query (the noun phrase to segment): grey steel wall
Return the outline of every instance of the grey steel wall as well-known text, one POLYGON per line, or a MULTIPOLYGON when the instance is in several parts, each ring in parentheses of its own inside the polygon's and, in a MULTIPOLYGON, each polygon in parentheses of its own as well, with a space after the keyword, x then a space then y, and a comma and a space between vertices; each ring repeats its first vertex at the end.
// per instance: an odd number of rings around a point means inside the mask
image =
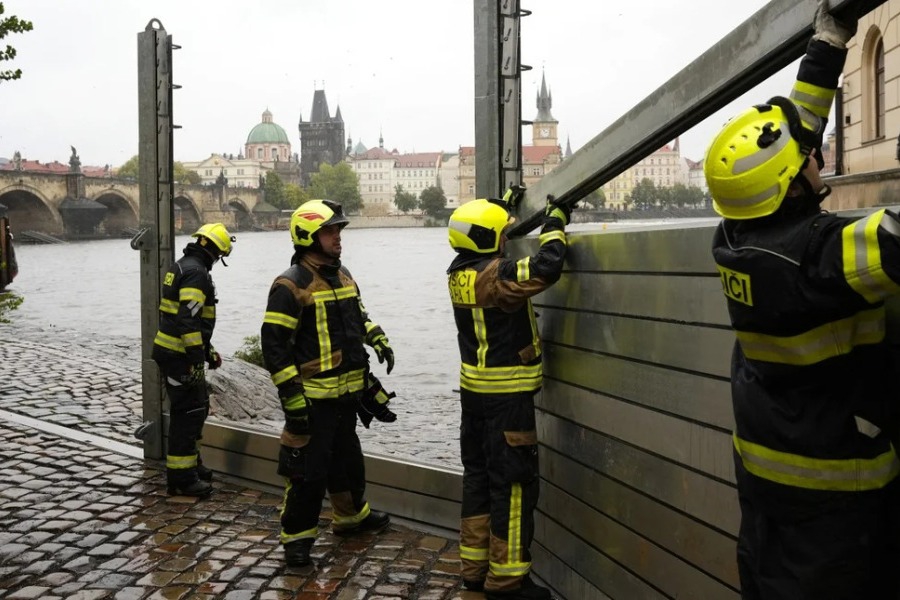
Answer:
POLYGON ((730 431, 733 423, 728 379, 729 359, 734 339, 710 249, 713 225, 570 235, 570 252, 564 277, 535 303, 542 327, 545 356, 545 385, 539 401, 538 433, 541 444, 542 487, 536 536, 535 561, 537 573, 568 599, 612 598, 626 600, 666 598, 732 599, 739 598, 734 546, 740 516, 735 493, 730 431))

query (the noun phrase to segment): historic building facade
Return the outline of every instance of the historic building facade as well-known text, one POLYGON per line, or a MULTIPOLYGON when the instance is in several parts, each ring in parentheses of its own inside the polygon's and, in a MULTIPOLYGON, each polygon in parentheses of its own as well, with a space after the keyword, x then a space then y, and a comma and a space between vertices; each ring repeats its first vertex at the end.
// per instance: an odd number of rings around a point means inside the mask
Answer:
MULTIPOLYGON (((379 147, 366 149, 360 141, 347 158, 349 164, 357 176, 360 194, 363 204, 362 214, 374 216, 386 215, 396 211, 394 204, 394 176, 396 163, 399 153, 395 150, 390 152, 383 149, 383 138, 379 138, 379 147)), ((352 142, 348 141, 348 146, 352 146, 352 142)))
POLYGON ((300 161, 303 185, 308 187, 311 175, 318 172, 320 166, 324 164, 334 165, 344 160, 346 150, 345 145, 345 128, 339 105, 333 118, 330 114, 324 90, 315 90, 310 118, 308 121, 304 121, 301 114, 298 126, 301 144, 300 153, 300 161))

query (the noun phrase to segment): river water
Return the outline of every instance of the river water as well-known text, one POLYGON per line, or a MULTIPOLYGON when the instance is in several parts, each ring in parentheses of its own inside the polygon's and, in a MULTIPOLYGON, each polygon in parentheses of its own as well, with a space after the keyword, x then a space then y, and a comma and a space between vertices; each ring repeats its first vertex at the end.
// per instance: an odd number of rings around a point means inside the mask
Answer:
MULTIPOLYGON (((391 407, 400 415, 397 424, 374 424, 365 436, 381 436, 377 448, 384 452, 450 466, 457 465, 458 413, 458 356, 453 318, 447 295, 445 270, 454 256, 444 228, 354 229, 350 226, 342 232, 343 262, 356 279, 370 317, 383 327, 395 352, 396 366, 389 377, 373 356, 373 369, 388 389, 398 394, 391 407)), ((25 299, 21 306, 9 316, 16 326, 43 333, 49 343, 56 337, 69 343, 85 344, 133 341, 137 356, 140 352, 140 258, 125 238, 50 245, 17 245, 19 275, 9 289, 25 299)), ((288 231, 239 233, 227 267, 218 262, 212 270, 219 300, 213 343, 223 355, 231 355, 241 347, 246 337, 259 334, 270 284, 288 266, 293 249, 288 231)), ((177 258, 190 237, 181 235, 176 240, 177 258)))
MULTIPOLYGON (((448 466, 458 466, 458 354, 454 321, 446 290, 445 271, 454 255, 447 242, 446 228, 353 229, 352 224, 342 232, 343 262, 356 279, 370 317, 383 327, 395 352, 396 365, 389 377, 373 357, 373 369, 388 389, 399 394, 390 406, 400 416, 396 424, 374 424, 362 440, 371 439, 376 451, 448 466)), ((131 249, 127 238, 51 245, 19 245, 16 249, 20 273, 10 289, 25 299, 21 306, 8 316, 17 324, 51 342, 56 337, 71 344, 115 343, 118 348, 133 343, 135 356, 140 354, 140 253, 131 249)), ((241 347, 246 337, 258 334, 265 309, 268 290, 274 278, 289 266, 292 248, 288 231, 239 233, 227 267, 217 262, 212 272, 218 291, 217 323, 212 342, 223 355, 229 356, 241 347)), ((603 225, 577 225, 570 230, 612 230, 657 224, 630 221, 603 225)), ((190 238, 182 235, 176 239, 177 258, 190 238)))

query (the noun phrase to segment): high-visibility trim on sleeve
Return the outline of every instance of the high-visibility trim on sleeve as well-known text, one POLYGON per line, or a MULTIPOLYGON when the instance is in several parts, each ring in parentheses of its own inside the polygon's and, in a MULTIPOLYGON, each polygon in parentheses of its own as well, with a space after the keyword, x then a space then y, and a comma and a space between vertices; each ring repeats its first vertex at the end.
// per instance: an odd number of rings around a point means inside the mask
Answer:
POLYGON ((272 311, 266 311, 264 318, 264 323, 266 323, 285 327, 292 330, 296 329, 299 322, 298 319, 286 314, 272 311))
POLYGON ((565 245, 567 245, 567 240, 565 232, 561 230, 553 230, 539 235, 539 243, 541 246, 552 241, 561 241, 565 245))
POLYGON ((271 375, 272 382, 277 386, 291 379, 299 376, 298 368, 294 365, 291 365, 271 375))
POLYGON ((521 282, 526 281, 530 279, 530 257, 525 257, 516 261, 517 271, 517 281, 521 282))
POLYGON ((885 210, 882 209, 865 218, 846 226, 842 231, 844 275, 849 285, 870 303, 876 303, 900 291, 900 286, 887 275, 883 269, 880 247, 877 235, 879 227, 894 235, 898 227, 896 222, 889 218, 885 219, 885 210))
POLYGON ((203 305, 206 300, 206 296, 201 289, 185 287, 179 290, 179 302, 189 302, 193 301, 203 305))

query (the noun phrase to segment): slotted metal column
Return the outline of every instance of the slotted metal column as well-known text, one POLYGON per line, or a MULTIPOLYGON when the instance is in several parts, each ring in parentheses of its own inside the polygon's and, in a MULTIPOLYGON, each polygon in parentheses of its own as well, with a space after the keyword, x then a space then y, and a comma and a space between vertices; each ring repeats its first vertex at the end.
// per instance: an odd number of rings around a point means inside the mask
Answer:
POLYGON ((519 10, 519 0, 475 0, 474 7, 475 51, 474 56, 475 82, 476 197, 499 197, 511 185, 520 185, 522 180, 521 163, 522 148, 521 141, 521 72, 531 68, 520 63, 520 17, 531 13, 519 10))
POLYGON ((130 244, 140 253, 143 424, 135 434, 144 441, 144 457, 158 459, 163 457, 163 388, 158 368, 151 356, 153 342, 158 326, 158 310, 161 292, 161 279, 174 260, 173 163, 173 131, 175 127, 172 120, 172 40, 158 20, 153 18, 138 36, 139 145, 140 230, 130 244))

